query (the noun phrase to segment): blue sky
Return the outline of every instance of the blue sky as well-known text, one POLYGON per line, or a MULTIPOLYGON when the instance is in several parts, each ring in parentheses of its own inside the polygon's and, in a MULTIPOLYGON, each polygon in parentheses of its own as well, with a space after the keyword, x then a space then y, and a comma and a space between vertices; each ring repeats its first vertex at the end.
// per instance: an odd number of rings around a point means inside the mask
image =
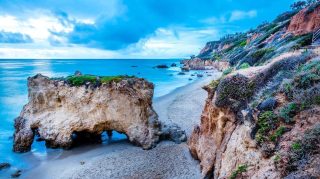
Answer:
POLYGON ((0 58, 178 58, 185 57, 198 53, 207 41, 217 40, 225 34, 243 31, 253 28, 264 21, 270 21, 282 12, 289 10, 289 6, 295 1, 291 0, 279 0, 275 1, 265 0, 70 0, 66 1, 58 0, 0 0, 0 58))

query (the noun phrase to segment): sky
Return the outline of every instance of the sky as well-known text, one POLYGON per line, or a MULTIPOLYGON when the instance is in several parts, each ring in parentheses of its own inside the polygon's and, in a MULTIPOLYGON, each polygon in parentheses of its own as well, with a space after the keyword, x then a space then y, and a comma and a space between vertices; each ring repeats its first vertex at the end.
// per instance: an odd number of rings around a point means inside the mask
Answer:
POLYGON ((198 53, 204 46, 206 42, 216 40, 229 33, 242 32, 255 27, 265 21, 271 21, 282 12, 287 11, 294 0, 278 0, 274 1, 266 0, 66 0, 0 0, 0 58, 14 58, 47 59, 70 58, 83 59, 91 58, 95 59, 101 58, 183 58, 198 53))

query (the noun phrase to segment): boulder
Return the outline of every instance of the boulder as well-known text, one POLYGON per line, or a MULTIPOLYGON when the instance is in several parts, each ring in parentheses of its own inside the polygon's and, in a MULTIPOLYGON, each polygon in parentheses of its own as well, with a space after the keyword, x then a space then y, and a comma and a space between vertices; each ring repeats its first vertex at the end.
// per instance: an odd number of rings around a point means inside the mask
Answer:
POLYGON ((275 109, 275 108, 277 104, 277 102, 275 98, 271 97, 272 98, 269 98, 260 103, 257 108, 258 110, 263 111, 271 110, 275 109))
POLYGON ((156 68, 160 68, 161 69, 165 68, 169 68, 167 65, 163 64, 161 65, 157 65, 156 68))
POLYGON ((15 129, 13 150, 16 152, 26 152, 30 150, 35 135, 44 140, 47 146, 55 148, 59 147, 68 149, 73 146, 75 140, 82 136, 91 136, 88 138, 96 138, 100 136, 102 132, 114 130, 127 135, 129 141, 145 149, 149 149, 155 146, 159 139, 160 131, 160 125, 157 114, 152 107, 152 101, 154 85, 146 80, 137 78, 123 78, 97 85, 89 82, 79 86, 74 86, 61 79, 51 79, 38 73, 36 76, 28 78, 28 93, 29 101, 23 108, 19 116, 15 120, 15 129))
POLYGON ((0 163, 0 170, 5 169, 10 167, 12 166, 8 163, 0 163))
POLYGON ((169 140, 174 141, 174 142, 179 144, 180 143, 187 141, 187 137, 184 131, 176 124, 171 124, 173 125, 163 125, 161 128, 162 133, 161 134, 161 138, 165 140, 169 140))

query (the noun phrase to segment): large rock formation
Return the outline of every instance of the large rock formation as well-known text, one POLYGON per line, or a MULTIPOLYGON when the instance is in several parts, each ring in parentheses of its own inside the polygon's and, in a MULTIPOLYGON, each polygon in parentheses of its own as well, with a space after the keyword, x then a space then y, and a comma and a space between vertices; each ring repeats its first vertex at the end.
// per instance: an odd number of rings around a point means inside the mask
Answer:
POLYGON ((198 58, 197 57, 195 58, 186 60, 182 60, 181 62, 183 65, 182 69, 189 70, 205 70, 216 69, 220 71, 222 71, 228 68, 229 67, 229 63, 224 61, 216 61, 208 59, 204 59, 198 58))
POLYGON ((253 178, 281 178, 281 172, 276 170, 274 163, 274 159, 268 155, 269 150, 265 150, 264 147, 268 149, 269 146, 260 145, 254 138, 258 112, 253 112, 248 105, 255 95, 272 79, 280 72, 282 72, 295 69, 297 65, 305 63, 313 56, 304 55, 299 52, 287 53, 275 58, 269 63, 263 66, 245 69, 234 72, 224 77, 217 82, 212 84, 205 88, 208 92, 208 98, 203 113, 202 113, 200 126, 196 126, 188 142, 189 148, 192 156, 200 161, 203 176, 206 178, 226 178, 232 175, 238 176, 240 171, 244 172, 246 177, 253 178))
POLYGON ((88 82, 81 85, 73 85, 79 82, 74 80, 74 84, 70 84, 66 80, 56 79, 50 79, 40 74, 33 77, 28 78, 29 103, 24 106, 20 116, 15 119, 15 129, 13 150, 17 152, 22 152, 29 151, 35 135, 39 135, 39 138, 45 140, 48 147, 59 147, 68 148, 72 146, 75 138, 80 137, 84 134, 88 134, 94 138, 100 136, 102 132, 114 130, 118 132, 126 134, 129 140, 133 143, 140 146, 145 149, 149 149, 155 146, 159 139, 160 127, 157 115, 152 107, 153 84, 143 79, 125 77, 105 83, 92 83, 88 82))
POLYGON ((307 7, 299 12, 294 16, 292 18, 290 22, 290 24, 287 30, 288 33, 292 33, 296 35, 307 34, 305 33, 314 32, 316 29, 317 31, 320 27, 320 2, 314 4, 309 7, 307 7))

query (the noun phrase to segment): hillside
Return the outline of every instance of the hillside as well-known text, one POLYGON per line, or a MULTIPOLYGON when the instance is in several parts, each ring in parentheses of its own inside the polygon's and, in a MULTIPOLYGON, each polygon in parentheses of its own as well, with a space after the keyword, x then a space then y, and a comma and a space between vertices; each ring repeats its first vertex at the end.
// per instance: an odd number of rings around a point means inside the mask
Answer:
POLYGON ((254 29, 244 33, 238 33, 225 36, 218 41, 208 42, 196 58, 183 61, 184 69, 206 69, 227 64, 229 67, 222 68, 223 76, 203 88, 209 93, 202 115, 200 125, 195 127, 188 143, 191 154, 194 158, 199 160, 203 176, 207 178, 318 178, 320 165, 319 153, 320 141, 320 54, 318 43, 320 39, 314 38, 314 33, 320 29, 320 3, 319 1, 299 10, 294 10, 281 14, 272 22, 263 24, 254 29))

